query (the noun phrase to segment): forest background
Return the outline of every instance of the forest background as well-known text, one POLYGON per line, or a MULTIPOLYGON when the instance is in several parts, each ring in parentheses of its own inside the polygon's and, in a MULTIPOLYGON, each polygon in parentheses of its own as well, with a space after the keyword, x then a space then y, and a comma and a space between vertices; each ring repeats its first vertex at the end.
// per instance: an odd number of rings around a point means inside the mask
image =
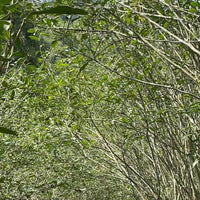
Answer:
POLYGON ((130 1, 106 0, 57 0, 53 2, 44 2, 17 0, 0 0, 0 146, 0 199, 21 200, 30 199, 39 200, 53 199, 110 200, 114 199, 125 200, 200 200, 200 128, 200 17, 199 13, 200 5, 199 1, 171 0, 134 0, 130 1))

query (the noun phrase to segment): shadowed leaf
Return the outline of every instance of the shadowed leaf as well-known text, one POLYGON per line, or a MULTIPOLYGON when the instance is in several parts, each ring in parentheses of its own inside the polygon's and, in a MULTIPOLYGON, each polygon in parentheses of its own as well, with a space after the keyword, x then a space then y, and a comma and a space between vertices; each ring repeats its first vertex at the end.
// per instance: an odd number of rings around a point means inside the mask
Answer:
POLYGON ((87 62, 82 66, 81 67, 79 70, 78 76, 84 69, 85 69, 88 64, 88 62, 87 62))
POLYGON ((0 132, 3 133, 13 135, 17 135, 17 132, 6 128, 4 127, 0 127, 0 132))
POLYGON ((62 15, 62 14, 71 15, 86 15, 87 13, 86 11, 82 9, 74 8, 66 6, 57 6, 57 7, 46 9, 48 10, 37 11, 30 14, 33 15, 49 14, 62 15))

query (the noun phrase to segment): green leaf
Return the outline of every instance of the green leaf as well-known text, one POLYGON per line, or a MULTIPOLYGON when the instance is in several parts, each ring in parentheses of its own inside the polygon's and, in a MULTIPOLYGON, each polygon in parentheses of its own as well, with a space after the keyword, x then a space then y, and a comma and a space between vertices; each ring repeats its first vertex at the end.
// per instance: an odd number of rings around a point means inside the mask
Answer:
POLYGON ((1 0, 0 3, 0 12, 1 14, 3 10, 2 7, 3 7, 10 4, 11 2, 11 0, 1 0))
POLYGON ((11 2, 11 0, 1 0, 0 3, 1 7, 3 5, 9 5, 11 2))
POLYGON ((78 75, 85 69, 88 64, 88 62, 86 62, 79 70, 78 75))
POLYGON ((193 8, 189 9, 189 12, 194 13, 198 12, 197 11, 197 9, 193 8))
POLYGON ((132 19, 128 18, 127 17, 126 22, 129 26, 131 24, 131 20, 132 19))
POLYGON ((197 2, 191 2, 191 5, 196 8, 197 7, 199 7, 199 3, 197 2))
POLYGON ((129 120, 125 117, 122 117, 122 121, 123 123, 127 123, 128 121, 129 120))
POLYGON ((74 8, 66 6, 59 6, 51 8, 45 10, 33 12, 29 15, 35 15, 48 14, 63 15, 61 14, 72 15, 84 15, 88 14, 85 10, 76 8, 74 8))
POLYGON ((164 28, 168 28, 169 25, 168 22, 165 22, 164 24, 164 28))
POLYGON ((57 47, 58 43, 58 40, 54 40, 51 44, 52 49, 53 48, 57 47))
POLYGON ((39 38, 35 36, 30 36, 28 37, 32 40, 39 41, 39 38))
POLYGON ((8 88, 9 86, 7 82, 5 81, 3 81, 2 84, 2 86, 8 88))
POLYGON ((89 35, 87 33, 83 33, 85 34, 82 34, 82 40, 86 40, 87 39, 89 35))
POLYGON ((35 28, 32 28, 27 31, 29 33, 34 33, 36 31, 35 28))
POLYGON ((133 45, 138 43, 138 40, 136 39, 135 38, 132 42, 133 45))
POLYGON ((104 0, 104 3, 103 1, 102 6, 105 6, 106 4, 109 0, 104 0))
POLYGON ((10 129, 8 129, 4 127, 0 127, 0 132, 3 133, 13 135, 17 135, 17 132, 10 129))
POLYGON ((12 90, 10 99, 14 99, 15 95, 15 90, 12 90))

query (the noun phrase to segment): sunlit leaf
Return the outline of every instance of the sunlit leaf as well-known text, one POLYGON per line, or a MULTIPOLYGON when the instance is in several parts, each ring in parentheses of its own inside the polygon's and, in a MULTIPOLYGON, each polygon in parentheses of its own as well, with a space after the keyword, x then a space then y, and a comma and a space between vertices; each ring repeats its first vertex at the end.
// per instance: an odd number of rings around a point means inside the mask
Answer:
POLYGON ((55 48, 58 44, 58 40, 54 40, 51 44, 52 48, 55 48))
POLYGON ((30 36, 28 37, 32 40, 39 41, 40 39, 38 37, 34 36, 30 36))
POLYGON ((197 11, 197 9, 193 8, 191 8, 190 7, 189 12, 194 13, 198 12, 197 11))
POLYGON ((196 8, 197 7, 199 7, 199 3, 197 2, 193 2, 195 1, 191 2, 191 5, 196 8))
POLYGON ((32 29, 30 29, 26 32, 30 33, 34 33, 36 31, 33 27, 32 29))

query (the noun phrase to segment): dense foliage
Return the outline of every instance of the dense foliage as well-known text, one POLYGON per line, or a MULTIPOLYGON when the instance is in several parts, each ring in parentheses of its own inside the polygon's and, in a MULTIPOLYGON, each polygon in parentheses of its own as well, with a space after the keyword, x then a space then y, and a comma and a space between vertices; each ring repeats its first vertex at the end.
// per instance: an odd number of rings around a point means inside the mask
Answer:
POLYGON ((105 200, 109 199, 162 200, 199 200, 200 196, 200 114, 200 76, 200 17, 199 13, 200 5, 199 1, 169 0, 134 0, 130 1, 104 0, 72 1, 59 0, 42 4, 35 1, 11 0, 2 0, 0 4, 0 147, 0 199, 70 199, 105 200))

